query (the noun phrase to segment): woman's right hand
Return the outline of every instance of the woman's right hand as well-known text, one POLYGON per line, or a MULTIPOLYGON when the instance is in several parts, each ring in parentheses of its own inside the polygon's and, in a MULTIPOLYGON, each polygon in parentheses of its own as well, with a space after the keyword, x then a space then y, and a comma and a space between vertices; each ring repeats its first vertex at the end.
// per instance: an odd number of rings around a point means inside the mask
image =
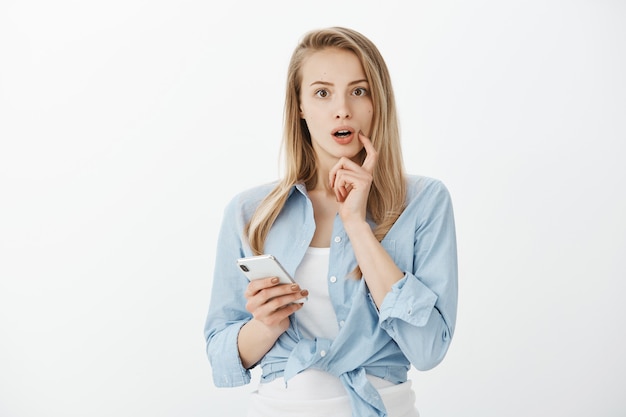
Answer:
POLYGON ((303 304, 297 301, 307 296, 308 292, 306 289, 302 290, 298 284, 279 284, 279 279, 275 277, 270 277, 253 280, 248 284, 245 294, 245 298, 247 299, 246 308, 253 316, 254 320, 260 322, 278 338, 289 326, 289 316, 301 308, 303 304))
POLYGON ((297 301, 309 295, 307 290, 301 290, 297 284, 280 284, 276 276, 251 281, 247 287, 244 295, 247 300, 246 309, 253 315, 253 319, 246 323, 240 330, 237 342, 242 365, 246 368, 251 368, 270 350, 280 335, 289 328, 289 316, 302 307, 302 303, 297 301))

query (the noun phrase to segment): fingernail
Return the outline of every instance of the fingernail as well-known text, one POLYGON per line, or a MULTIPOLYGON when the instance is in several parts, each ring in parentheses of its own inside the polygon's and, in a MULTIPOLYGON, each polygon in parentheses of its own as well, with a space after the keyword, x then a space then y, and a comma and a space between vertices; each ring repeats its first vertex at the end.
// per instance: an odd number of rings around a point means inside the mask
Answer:
POLYGON ((306 290, 302 290, 301 293, 302 296, 308 296, 308 292, 309 294, 308 290, 304 289, 306 290))
POLYGON ((297 284, 293 284, 292 286, 291 284, 291 290, 293 291, 297 291, 299 288, 297 284))
POLYGON ((274 284, 278 283, 279 281, 280 280, 276 277, 272 278, 271 282, 274 284))

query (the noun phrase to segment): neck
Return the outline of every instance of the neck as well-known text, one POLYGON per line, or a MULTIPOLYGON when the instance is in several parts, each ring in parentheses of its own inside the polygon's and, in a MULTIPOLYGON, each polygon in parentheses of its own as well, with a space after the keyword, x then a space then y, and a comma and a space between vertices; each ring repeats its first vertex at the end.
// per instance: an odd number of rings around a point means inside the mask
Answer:
POLYGON ((319 163, 317 167, 317 181, 315 187, 311 191, 315 191, 322 194, 326 194, 334 196, 334 190, 330 186, 329 181, 330 183, 329 176, 330 170, 338 161, 338 159, 328 164, 323 164, 319 163))
POLYGON ((326 196, 330 198, 335 199, 336 198, 334 190, 329 186, 329 180, 327 175, 319 176, 316 185, 311 189, 307 191, 315 193, 321 196, 326 196))

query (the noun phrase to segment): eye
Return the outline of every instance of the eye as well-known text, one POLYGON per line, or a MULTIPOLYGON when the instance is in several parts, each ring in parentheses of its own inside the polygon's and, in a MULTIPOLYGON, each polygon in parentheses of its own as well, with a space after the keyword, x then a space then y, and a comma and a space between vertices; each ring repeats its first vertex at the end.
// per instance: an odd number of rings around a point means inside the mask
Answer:
POLYGON ((353 90, 353 95, 357 96, 359 97, 368 95, 368 90, 362 87, 358 87, 353 90))
POLYGON ((316 96, 320 98, 324 98, 328 97, 329 93, 328 90, 324 89, 320 89, 315 91, 315 96, 316 96))

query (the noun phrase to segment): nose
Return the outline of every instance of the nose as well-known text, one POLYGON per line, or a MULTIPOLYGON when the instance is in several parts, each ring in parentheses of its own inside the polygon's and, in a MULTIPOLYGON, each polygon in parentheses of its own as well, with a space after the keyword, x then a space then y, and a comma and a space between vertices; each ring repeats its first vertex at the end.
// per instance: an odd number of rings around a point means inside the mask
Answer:
POLYGON ((351 111, 347 101, 345 98, 338 98, 337 100, 337 104, 335 112, 335 115, 336 119, 349 119, 351 116, 351 111))

